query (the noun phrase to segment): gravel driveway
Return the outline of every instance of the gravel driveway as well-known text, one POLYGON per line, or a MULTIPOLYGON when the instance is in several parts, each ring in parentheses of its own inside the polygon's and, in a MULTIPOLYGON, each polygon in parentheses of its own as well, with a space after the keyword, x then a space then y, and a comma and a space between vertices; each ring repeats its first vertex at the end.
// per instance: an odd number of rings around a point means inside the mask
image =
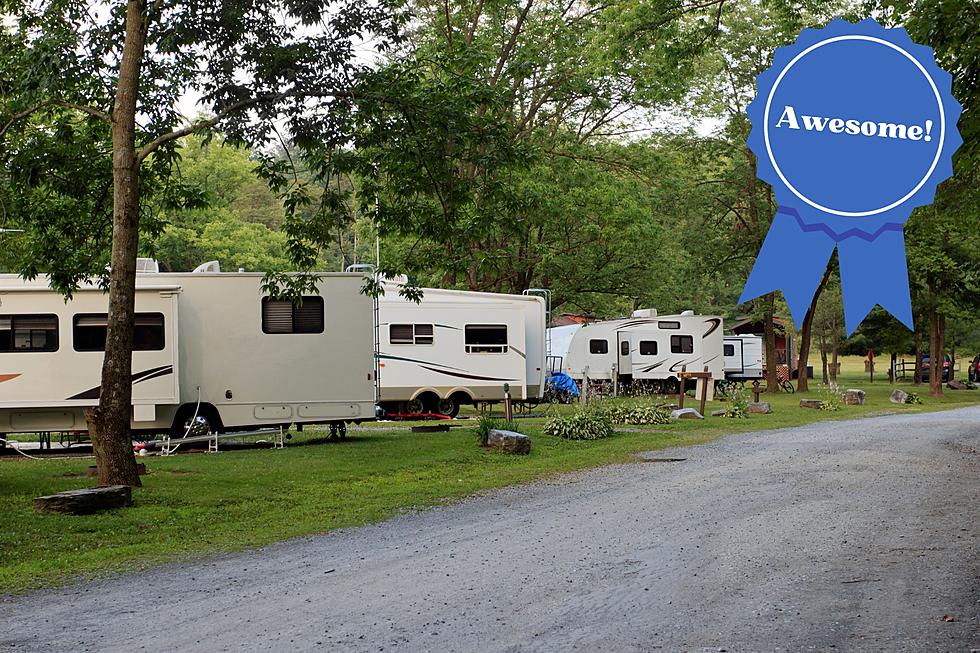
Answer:
POLYGON ((940 413, 883 417, 732 436, 707 445, 649 455, 687 460, 614 466, 489 493, 458 504, 401 517, 377 525, 282 543, 265 549, 0 601, 0 650, 9 651, 586 651, 969 651, 980 647, 980 407, 940 413))

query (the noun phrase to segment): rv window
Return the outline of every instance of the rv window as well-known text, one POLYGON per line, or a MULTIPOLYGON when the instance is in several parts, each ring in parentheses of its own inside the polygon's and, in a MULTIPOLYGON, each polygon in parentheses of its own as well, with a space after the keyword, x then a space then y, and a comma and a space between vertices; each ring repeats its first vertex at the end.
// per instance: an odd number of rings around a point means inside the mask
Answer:
POLYGON ((728 344, 723 345, 724 351, 723 355, 726 356, 731 357, 735 355, 735 349, 734 345, 728 344))
POLYGON ((54 315, 8 315, 0 317, 0 352, 53 352, 58 350, 58 318, 54 315))
POLYGON ((628 356, 630 352, 630 343, 627 341, 622 341, 620 347, 622 356, 628 356))
POLYGON ((674 353, 688 354, 693 353, 693 336, 685 336, 675 335, 670 338, 671 352, 674 353))
POLYGON ((657 323, 659 329, 681 329, 680 322, 676 321, 661 321, 657 323))
POLYGON ((608 354, 608 341, 604 339, 593 339, 589 341, 590 354, 608 354))
POLYGON ((297 306, 290 301, 276 300, 268 298, 262 298, 262 332, 268 334, 318 334, 324 332, 324 305, 323 298, 318 296, 303 296, 301 306, 297 306))
MULTIPOLYGON (((107 314, 81 314, 74 317, 73 330, 73 346, 76 351, 105 351, 107 327, 107 314)), ((165 349, 165 325, 164 316, 159 313, 137 313, 135 317, 134 338, 133 345, 134 351, 159 351, 165 349)))
POLYGON ((658 351, 657 341, 641 341, 639 345, 639 350, 641 355, 656 355, 658 351))
POLYGON ((433 325, 427 324, 393 324, 389 326, 389 342, 392 344, 425 345, 429 345, 433 344, 433 325))
POLYGON ((507 338, 507 325, 465 325, 465 353, 504 353, 508 351, 507 338))

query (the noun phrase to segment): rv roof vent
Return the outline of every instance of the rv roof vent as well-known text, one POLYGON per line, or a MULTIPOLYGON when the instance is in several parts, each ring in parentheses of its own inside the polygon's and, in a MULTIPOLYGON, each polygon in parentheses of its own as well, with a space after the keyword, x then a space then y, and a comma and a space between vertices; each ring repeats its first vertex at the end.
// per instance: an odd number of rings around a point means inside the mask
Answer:
POLYGON ((694 315, 694 311, 692 310, 686 310, 681 313, 682 316, 690 316, 694 315))
POLYGON ((220 272, 220 265, 219 261, 214 260, 202 264, 197 267, 193 270, 193 273, 216 273, 220 272))
POLYGON ((136 273, 159 273, 159 264, 155 259, 149 258, 137 258, 136 265, 136 273))
POLYGON ((647 308, 645 309, 638 309, 633 311, 632 317, 637 318, 651 318, 657 316, 657 310, 652 308, 647 308))

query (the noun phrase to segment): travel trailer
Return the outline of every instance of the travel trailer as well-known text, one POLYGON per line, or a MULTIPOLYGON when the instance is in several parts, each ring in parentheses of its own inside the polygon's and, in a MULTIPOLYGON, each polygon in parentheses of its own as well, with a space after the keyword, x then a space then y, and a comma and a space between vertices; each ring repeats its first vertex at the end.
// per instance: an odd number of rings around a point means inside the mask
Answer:
POLYGON ((536 403, 543 397, 546 381, 546 306, 543 297, 426 288, 419 303, 400 297, 398 283, 384 283, 385 294, 379 298, 379 352, 380 406, 390 414, 417 414, 434 413, 455 417, 461 405, 503 401, 506 385, 514 401, 536 403))
POLYGON ((724 335, 724 366, 726 379, 740 381, 761 379, 763 375, 763 346, 762 335, 724 335))
MULTIPOLYGON (((326 273, 318 282, 318 293, 303 298, 301 306, 263 296, 261 273, 154 273, 155 266, 144 266, 137 278, 132 384, 133 398, 132 429, 142 433, 168 432, 179 438, 193 425, 196 430, 219 431, 297 423, 329 423, 335 426, 375 418, 373 300, 361 293, 363 278, 360 274, 326 273)), ((84 409, 98 404, 106 328, 107 295, 95 286, 83 286, 68 303, 49 288, 46 278, 27 281, 13 275, 0 275, 0 433, 87 430, 84 409)))
MULTIPOLYGON (((658 316, 654 309, 635 310, 630 318, 589 323, 575 330, 563 359, 563 371, 580 383, 584 379, 614 382, 625 391, 646 391, 673 394, 679 391, 679 375, 684 366, 690 372, 702 372, 707 365, 712 381, 724 380, 722 317, 718 316, 696 315, 690 311, 675 315, 658 316)), ((714 384, 710 382, 708 395, 712 394, 714 384)))

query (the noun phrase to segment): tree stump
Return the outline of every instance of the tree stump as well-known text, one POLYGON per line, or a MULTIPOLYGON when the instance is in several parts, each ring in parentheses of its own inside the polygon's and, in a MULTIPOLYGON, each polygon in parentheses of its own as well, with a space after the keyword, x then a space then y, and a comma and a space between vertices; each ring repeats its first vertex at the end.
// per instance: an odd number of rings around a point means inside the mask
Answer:
POLYGON ((823 405, 822 400, 816 399, 800 399, 800 407, 807 408, 817 409, 821 409, 823 405))
POLYGON ((131 487, 122 485, 110 486, 67 491, 50 495, 38 497, 33 500, 34 510, 38 512, 53 512, 77 515, 94 513, 103 510, 113 509, 132 505, 131 487))

